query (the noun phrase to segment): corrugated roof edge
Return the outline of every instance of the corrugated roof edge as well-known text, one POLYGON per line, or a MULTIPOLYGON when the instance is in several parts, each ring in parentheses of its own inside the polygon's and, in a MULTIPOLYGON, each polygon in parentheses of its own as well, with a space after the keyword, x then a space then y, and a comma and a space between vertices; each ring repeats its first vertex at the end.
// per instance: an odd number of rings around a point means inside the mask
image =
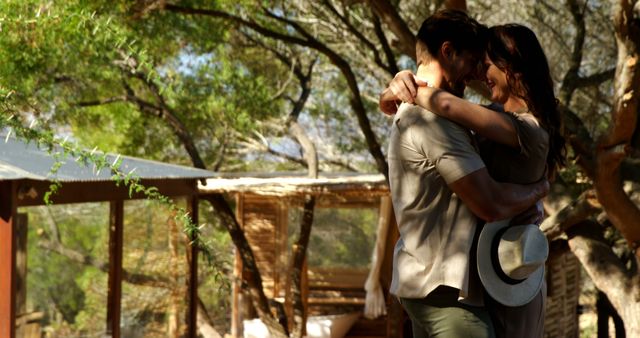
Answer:
MULTIPOLYGON (((29 179, 49 181, 56 179, 61 182, 82 182, 111 181, 111 173, 105 171, 98 173, 91 167, 87 167, 71 159, 67 159, 57 172, 52 177, 51 169, 55 161, 54 157, 46 151, 41 149, 33 142, 27 143, 14 137, 6 138, 6 133, 0 133, 0 138, 6 142, 0 141, 0 163, 5 164, 0 167, 0 180, 6 180, 29 179)), ((128 156, 119 156, 122 160, 121 172, 128 173, 135 169, 135 175, 141 179, 205 179, 219 176, 216 172, 191 167, 128 156)), ((113 154, 107 154, 108 159, 112 161, 119 155, 113 154)))

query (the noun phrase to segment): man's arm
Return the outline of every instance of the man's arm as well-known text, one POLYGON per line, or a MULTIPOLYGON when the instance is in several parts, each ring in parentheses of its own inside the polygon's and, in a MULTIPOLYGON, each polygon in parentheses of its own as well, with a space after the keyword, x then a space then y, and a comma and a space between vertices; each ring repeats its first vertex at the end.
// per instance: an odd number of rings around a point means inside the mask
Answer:
POLYGON ((482 168, 471 173, 449 184, 450 188, 477 217, 489 222, 512 217, 517 215, 526 210, 547 194, 549 190, 549 185, 548 180, 544 179, 536 183, 528 185, 522 185, 497 182, 490 177, 486 168, 482 168))

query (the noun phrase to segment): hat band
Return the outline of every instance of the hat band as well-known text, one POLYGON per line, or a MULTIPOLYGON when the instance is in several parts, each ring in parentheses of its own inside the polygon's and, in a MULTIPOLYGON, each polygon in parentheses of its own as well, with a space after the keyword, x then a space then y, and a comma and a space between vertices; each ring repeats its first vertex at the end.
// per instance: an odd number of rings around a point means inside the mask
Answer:
POLYGON ((494 270, 499 278, 503 280, 506 284, 514 285, 519 284, 527 279, 515 279, 508 276, 501 267, 498 255, 498 247, 503 234, 511 227, 507 226, 497 231, 493 239, 491 249, 491 259, 494 270))

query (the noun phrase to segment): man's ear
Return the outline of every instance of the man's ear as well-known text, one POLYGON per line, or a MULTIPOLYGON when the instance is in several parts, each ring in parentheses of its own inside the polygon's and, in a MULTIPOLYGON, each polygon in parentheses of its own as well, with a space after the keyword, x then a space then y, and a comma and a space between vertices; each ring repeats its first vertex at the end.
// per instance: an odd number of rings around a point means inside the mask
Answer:
POLYGON ((444 41, 440 48, 440 53, 443 60, 447 60, 450 63, 455 53, 455 50, 452 45, 450 41, 444 41))

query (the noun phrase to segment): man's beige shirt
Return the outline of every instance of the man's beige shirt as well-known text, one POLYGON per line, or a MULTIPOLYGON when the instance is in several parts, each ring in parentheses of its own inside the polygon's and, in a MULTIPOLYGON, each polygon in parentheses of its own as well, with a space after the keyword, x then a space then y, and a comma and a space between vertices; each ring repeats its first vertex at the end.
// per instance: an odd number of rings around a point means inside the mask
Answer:
POLYGON ((400 235, 394 251, 391 293, 403 298, 423 298, 440 285, 449 286, 460 290, 460 298, 467 303, 481 305, 481 299, 469 299, 469 256, 475 230, 477 219, 447 185, 485 166, 474 146, 470 133, 461 126, 419 107, 405 103, 401 105, 393 121, 388 154, 391 195, 400 235))

